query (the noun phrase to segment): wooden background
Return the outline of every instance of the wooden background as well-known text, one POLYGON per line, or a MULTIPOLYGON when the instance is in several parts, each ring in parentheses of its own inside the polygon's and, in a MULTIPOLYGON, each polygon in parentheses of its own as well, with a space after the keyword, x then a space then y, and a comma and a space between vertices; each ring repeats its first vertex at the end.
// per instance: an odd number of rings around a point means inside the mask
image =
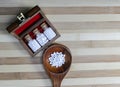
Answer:
POLYGON ((120 0, 0 0, 0 87, 50 87, 52 86, 51 82, 49 78, 46 74, 43 67, 42 63, 41 54, 38 54, 35 58, 31 58, 27 52, 17 40, 5 30, 7 26, 11 23, 18 13, 25 10, 38 4, 42 9, 48 18, 53 24, 57 29, 60 32, 61 36, 56 42, 61 43, 67 46, 71 49, 73 56, 73 60, 72 65, 70 71, 65 78, 62 83, 62 87, 120 87, 120 0))

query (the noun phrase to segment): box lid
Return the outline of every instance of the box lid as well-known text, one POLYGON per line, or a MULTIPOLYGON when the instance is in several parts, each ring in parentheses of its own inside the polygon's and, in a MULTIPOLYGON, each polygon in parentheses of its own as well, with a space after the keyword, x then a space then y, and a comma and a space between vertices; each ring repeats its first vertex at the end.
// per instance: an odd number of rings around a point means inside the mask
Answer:
MULTIPOLYGON (((27 21, 29 17, 31 17, 39 11, 42 10, 38 7, 40 6, 35 6, 35 7, 31 9, 25 13, 24 14, 25 18, 26 16, 26 20, 24 21, 27 21)), ((21 23, 19 19, 17 19, 7 27, 7 31, 10 33, 12 33, 18 26, 19 28, 19 26, 21 23)))

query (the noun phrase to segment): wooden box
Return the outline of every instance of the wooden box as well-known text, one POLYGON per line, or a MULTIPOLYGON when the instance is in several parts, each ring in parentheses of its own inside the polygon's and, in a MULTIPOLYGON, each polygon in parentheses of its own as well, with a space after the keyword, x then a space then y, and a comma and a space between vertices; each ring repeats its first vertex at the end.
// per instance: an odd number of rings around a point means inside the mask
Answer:
POLYGON ((29 52, 31 56, 34 56, 42 50, 45 49, 54 41, 59 37, 60 37, 60 35, 55 28, 47 18, 43 12, 40 8, 41 7, 36 6, 35 7, 31 9, 25 13, 20 13, 20 14, 12 24, 7 27, 7 31, 16 37, 21 43, 24 47, 29 52), (37 28, 39 31, 43 33, 44 31, 41 27, 40 25, 44 23, 47 24, 48 27, 52 27, 50 28, 55 32, 56 36, 50 40, 48 40, 48 42, 36 51, 34 53, 33 50, 28 46, 28 42, 25 40, 25 36, 29 34, 32 39, 35 39, 36 37, 33 32, 33 30, 37 28))

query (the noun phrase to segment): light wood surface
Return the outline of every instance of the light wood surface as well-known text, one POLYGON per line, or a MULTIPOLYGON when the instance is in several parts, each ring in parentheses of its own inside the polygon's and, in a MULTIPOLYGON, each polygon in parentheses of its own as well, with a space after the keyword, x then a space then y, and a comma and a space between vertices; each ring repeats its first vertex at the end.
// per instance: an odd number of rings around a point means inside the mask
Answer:
POLYGON ((66 76, 62 83, 62 87, 120 87, 120 0, 0 0, 0 56, 0 87, 51 87, 52 84, 43 67, 42 62, 41 53, 36 56, 37 57, 32 58, 22 46, 18 41, 18 40, 11 35, 6 31, 6 27, 11 23, 18 13, 26 9, 34 7, 35 5, 39 5, 44 12, 48 18, 60 33, 61 37, 54 42, 57 42, 63 44, 70 48, 73 56, 73 61, 70 70, 66 76))

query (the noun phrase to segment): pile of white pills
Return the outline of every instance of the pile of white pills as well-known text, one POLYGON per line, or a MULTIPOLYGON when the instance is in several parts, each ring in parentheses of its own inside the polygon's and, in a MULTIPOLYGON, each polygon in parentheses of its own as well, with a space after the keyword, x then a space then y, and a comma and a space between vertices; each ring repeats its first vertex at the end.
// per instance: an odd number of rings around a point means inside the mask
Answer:
POLYGON ((62 52, 54 52, 54 54, 53 52, 49 58, 49 61, 51 65, 51 66, 55 66, 57 68, 62 66, 65 62, 65 54, 62 54, 62 52))

